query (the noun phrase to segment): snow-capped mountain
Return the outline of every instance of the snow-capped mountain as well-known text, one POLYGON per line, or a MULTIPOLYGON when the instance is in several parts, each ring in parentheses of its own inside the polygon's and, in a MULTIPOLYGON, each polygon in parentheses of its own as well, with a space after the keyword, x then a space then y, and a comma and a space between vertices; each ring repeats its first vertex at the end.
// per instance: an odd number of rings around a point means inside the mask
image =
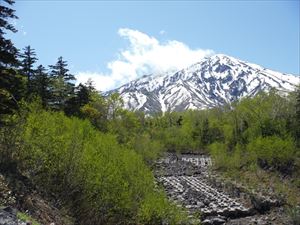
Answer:
POLYGON ((299 81, 298 77, 288 74, 273 71, 254 64, 249 63, 221 54, 217 54, 201 61, 175 73, 170 74, 153 75, 145 76, 124 85, 110 92, 118 92, 124 100, 126 109, 135 110, 140 110, 149 114, 157 112, 176 111, 182 111, 188 109, 202 109, 217 106, 234 101, 246 96, 253 96, 262 90, 267 91, 273 87, 283 92, 287 92, 293 90, 299 81))

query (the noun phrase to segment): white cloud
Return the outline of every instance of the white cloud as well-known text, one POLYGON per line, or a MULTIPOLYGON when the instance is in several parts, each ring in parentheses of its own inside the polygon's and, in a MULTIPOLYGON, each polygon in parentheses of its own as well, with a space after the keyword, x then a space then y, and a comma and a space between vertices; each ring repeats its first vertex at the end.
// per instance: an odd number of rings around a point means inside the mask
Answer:
POLYGON ((87 79, 91 79, 95 85, 96 89, 102 91, 107 91, 112 89, 115 88, 115 83, 116 81, 112 79, 111 78, 109 75, 107 75, 99 73, 86 71, 87 72, 80 72, 76 74, 77 84, 81 83, 85 83, 89 80, 87 79))
POLYGON ((162 43, 157 39, 139 31, 126 28, 122 28, 117 32, 121 37, 129 40, 129 46, 125 49, 119 51, 117 59, 108 63, 107 66, 110 70, 110 74, 83 72, 81 72, 76 75, 78 82, 86 82, 89 77, 96 83, 96 88, 102 91, 106 91, 116 87, 137 78, 142 75, 156 73, 160 73, 172 70, 173 71, 179 70, 199 61, 204 57, 213 54, 213 50, 193 49, 189 48, 186 44, 175 40, 170 40, 165 43, 162 43))

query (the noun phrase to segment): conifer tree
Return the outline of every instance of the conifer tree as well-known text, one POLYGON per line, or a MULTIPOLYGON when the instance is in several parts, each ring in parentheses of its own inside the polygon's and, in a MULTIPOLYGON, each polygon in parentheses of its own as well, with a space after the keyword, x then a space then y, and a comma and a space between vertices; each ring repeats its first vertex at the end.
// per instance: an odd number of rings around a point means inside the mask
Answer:
POLYGON ((78 106, 81 107, 88 103, 90 100, 90 93, 88 87, 80 83, 76 88, 76 99, 77 97, 78 106))
POLYGON ((84 84, 87 88, 90 94, 90 95, 94 92, 96 91, 95 85, 92 79, 89 78, 85 84, 84 84))
POLYGON ((24 89, 22 79, 18 74, 16 70, 18 63, 17 56, 18 50, 10 40, 4 37, 7 31, 15 33, 17 31, 13 25, 8 21, 12 19, 17 19, 17 17, 14 10, 10 8, 14 2, 10 0, 5 0, 1 1, 0 8, 0 115, 11 114, 18 106, 18 102, 23 96, 23 91, 24 89))
POLYGON ((80 116, 80 108, 85 105, 89 103, 90 99, 90 94, 88 88, 88 87, 83 84, 80 83, 75 89, 74 96, 71 98, 66 102, 65 111, 67 115, 71 115, 80 116))
POLYGON ((24 51, 20 56, 22 60, 21 61, 21 72, 27 79, 27 96, 29 96, 32 92, 33 87, 32 82, 33 77, 35 72, 34 65, 34 64, 37 60, 35 50, 30 47, 30 46, 31 45, 27 46, 22 50, 24 51))
POLYGON ((90 79, 84 84, 80 83, 76 88, 75 86, 75 94, 73 98, 72 98, 68 100, 66 106, 65 111, 67 115, 73 115, 77 116, 82 117, 83 115, 81 111, 81 108, 86 105, 92 102, 93 95, 96 93, 97 95, 100 93, 97 93, 92 80, 90 79))
POLYGON ((55 109, 60 110, 64 110, 68 101, 74 97, 74 83, 75 79, 74 75, 70 74, 68 69, 67 68, 67 62, 62 59, 64 58, 60 57, 59 56, 57 63, 54 65, 50 65, 49 68, 51 69, 50 74, 52 82, 52 88, 51 86, 52 95, 51 106, 55 109))
POLYGON ((51 95, 50 90, 50 79, 48 75, 44 66, 40 65, 39 65, 32 79, 33 89, 33 93, 40 97, 42 102, 43 107, 46 107, 50 98, 51 95))

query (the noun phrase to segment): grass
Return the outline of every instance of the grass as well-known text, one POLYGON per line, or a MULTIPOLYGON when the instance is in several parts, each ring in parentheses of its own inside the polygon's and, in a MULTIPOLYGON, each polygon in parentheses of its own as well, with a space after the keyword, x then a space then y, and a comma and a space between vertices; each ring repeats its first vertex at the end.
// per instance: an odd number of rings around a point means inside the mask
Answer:
POLYGON ((17 214, 18 219, 24 222, 31 222, 32 225, 41 225, 41 224, 31 217, 25 213, 19 212, 17 214))

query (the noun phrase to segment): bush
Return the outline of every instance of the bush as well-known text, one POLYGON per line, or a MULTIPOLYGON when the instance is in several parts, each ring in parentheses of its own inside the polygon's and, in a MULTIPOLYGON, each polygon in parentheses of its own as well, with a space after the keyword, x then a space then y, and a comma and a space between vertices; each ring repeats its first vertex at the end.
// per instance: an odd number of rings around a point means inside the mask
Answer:
POLYGON ((191 135, 189 135, 189 133, 179 127, 170 127, 165 130, 165 138, 163 141, 164 144, 166 149, 169 151, 178 152, 190 152, 195 149, 195 144, 192 139, 191 135))
POLYGON ((166 198, 162 192, 160 192, 159 195, 148 195, 143 202, 139 211, 138 217, 141 224, 150 224, 148 225, 157 224, 186 224, 188 223, 187 216, 183 211, 178 209, 175 205, 170 205, 166 199, 166 198))
POLYGON ((150 136, 146 134, 142 134, 142 135, 137 136, 134 141, 133 147, 137 153, 143 157, 144 161, 148 163, 148 164, 153 162, 154 161, 159 157, 162 152, 163 148, 163 146, 159 141, 155 140, 151 140, 150 136))
POLYGON ((277 169, 281 171, 286 171, 290 169, 294 161, 295 147, 292 139, 282 139, 276 136, 272 136, 270 137, 260 137, 256 139, 248 144, 247 148, 252 158, 257 160, 258 165, 264 168, 272 167, 277 169))
POLYGON ((228 168, 228 162, 229 158, 227 153, 226 146, 225 144, 217 142, 214 143, 208 146, 208 148, 214 163, 215 167, 220 169, 224 169, 228 168))
POLYGON ((170 207, 165 197, 155 191, 153 175, 144 163, 142 157, 134 151, 121 146, 117 142, 114 136, 109 134, 104 134, 96 130, 89 122, 74 118, 69 118, 60 113, 41 111, 29 113, 21 135, 24 147, 18 154, 19 168, 30 173, 35 182, 44 189, 55 193, 67 203, 71 205, 78 220, 79 224, 135 224, 140 220, 145 224, 150 224, 154 217, 159 219, 159 223, 166 220, 169 224, 177 218, 173 211, 169 211, 170 207), (151 203, 152 199, 157 199, 161 203, 159 211, 156 205, 151 203), (149 216, 140 210, 146 208, 149 216))
POLYGON ((215 142, 208 147, 216 168, 226 170, 235 170, 240 169, 241 166, 244 160, 243 159, 242 155, 241 146, 239 145, 235 146, 234 150, 230 152, 227 149, 227 145, 223 144, 224 143, 215 142))
POLYGON ((27 214, 19 212, 17 214, 17 218, 27 224, 35 225, 39 225, 41 224, 37 222, 37 221, 27 214))

